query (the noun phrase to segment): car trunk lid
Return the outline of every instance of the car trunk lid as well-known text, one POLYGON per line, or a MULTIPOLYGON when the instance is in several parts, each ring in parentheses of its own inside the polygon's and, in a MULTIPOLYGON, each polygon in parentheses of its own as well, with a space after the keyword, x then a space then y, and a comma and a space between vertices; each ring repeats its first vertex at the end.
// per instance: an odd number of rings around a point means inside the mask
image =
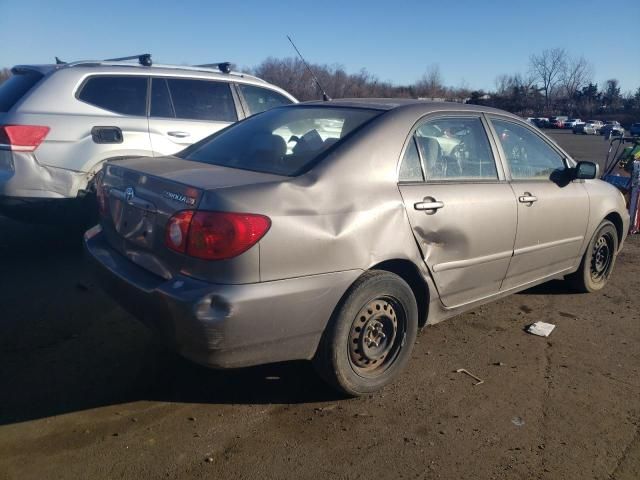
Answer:
POLYGON ((170 250, 165 244, 165 231, 168 219, 178 211, 197 209, 206 191, 250 185, 278 180, 279 176, 194 162, 174 157, 123 159, 109 162, 104 171, 102 181, 108 206, 102 220, 103 228, 112 247, 142 267, 164 278, 172 278, 176 273, 201 268, 195 260, 170 250))

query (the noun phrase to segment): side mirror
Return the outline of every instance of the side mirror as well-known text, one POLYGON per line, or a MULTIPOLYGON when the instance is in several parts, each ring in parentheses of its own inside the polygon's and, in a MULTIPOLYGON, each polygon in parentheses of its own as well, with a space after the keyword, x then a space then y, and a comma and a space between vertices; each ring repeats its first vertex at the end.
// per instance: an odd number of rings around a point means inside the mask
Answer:
POLYGON ((579 161, 574 170, 574 179, 594 179, 597 177, 598 169, 598 165, 592 162, 584 161, 579 161))

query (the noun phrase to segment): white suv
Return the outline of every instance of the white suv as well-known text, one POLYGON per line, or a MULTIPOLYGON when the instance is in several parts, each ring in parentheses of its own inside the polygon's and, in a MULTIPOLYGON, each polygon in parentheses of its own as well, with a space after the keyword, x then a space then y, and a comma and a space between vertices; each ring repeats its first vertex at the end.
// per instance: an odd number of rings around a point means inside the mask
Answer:
POLYGON ((70 199, 83 199, 93 177, 106 158, 135 156, 160 156, 173 154, 231 124, 246 117, 273 107, 297 102, 295 98, 285 91, 256 77, 230 71, 229 63, 214 64, 192 67, 152 64, 150 55, 145 55, 102 61, 87 61, 46 65, 23 65, 14 67, 10 78, 0 86, 0 212, 22 220, 47 220, 53 211, 66 212, 70 199))

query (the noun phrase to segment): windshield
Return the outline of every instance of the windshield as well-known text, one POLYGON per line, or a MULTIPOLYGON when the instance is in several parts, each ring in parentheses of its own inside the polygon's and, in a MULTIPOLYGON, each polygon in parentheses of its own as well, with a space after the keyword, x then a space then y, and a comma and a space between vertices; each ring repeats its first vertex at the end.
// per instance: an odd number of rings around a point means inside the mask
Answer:
POLYGON ((338 143, 354 130, 382 113, 378 110, 355 108, 297 106, 271 109, 234 125, 180 153, 179 157, 194 161, 235 168, 289 176, 299 175, 312 167, 330 147, 338 143))

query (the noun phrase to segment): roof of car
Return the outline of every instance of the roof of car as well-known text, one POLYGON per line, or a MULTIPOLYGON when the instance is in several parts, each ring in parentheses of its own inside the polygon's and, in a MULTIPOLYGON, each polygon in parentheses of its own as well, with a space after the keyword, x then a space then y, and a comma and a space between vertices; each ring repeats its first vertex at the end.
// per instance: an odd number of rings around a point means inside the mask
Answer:
POLYGON ((87 61, 85 62, 78 62, 58 64, 45 64, 17 65, 13 67, 13 71, 26 70, 33 70, 45 74, 55 70, 69 69, 80 70, 78 71, 87 69, 94 70, 98 69, 102 72, 121 73, 129 73, 133 72, 160 75, 170 75, 191 76, 200 75, 212 78, 229 80, 230 78, 247 81, 251 83, 256 83, 269 84, 265 80, 245 73, 232 71, 227 74, 214 68, 191 66, 173 65, 155 64, 151 66, 145 66, 135 63, 95 61, 87 61))
POLYGON ((456 102, 447 102, 418 99, 400 98, 349 98, 347 99, 333 99, 329 101, 321 101, 323 100, 305 102, 301 105, 308 105, 332 107, 363 108, 367 108, 387 111, 400 108, 408 108, 416 106, 422 106, 425 111, 459 111, 482 112, 491 112, 512 115, 505 111, 489 107, 478 105, 464 104, 456 102))

